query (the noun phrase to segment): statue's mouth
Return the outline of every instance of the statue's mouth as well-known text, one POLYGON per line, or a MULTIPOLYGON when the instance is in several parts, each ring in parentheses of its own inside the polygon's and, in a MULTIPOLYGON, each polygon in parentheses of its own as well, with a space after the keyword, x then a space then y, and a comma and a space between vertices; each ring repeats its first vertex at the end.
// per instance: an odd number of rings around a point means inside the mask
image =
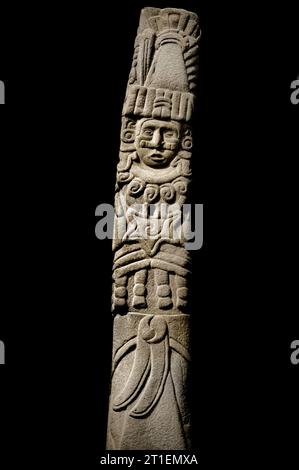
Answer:
POLYGON ((159 153, 155 153, 150 156, 151 160, 158 161, 164 161, 165 158, 163 154, 159 153))

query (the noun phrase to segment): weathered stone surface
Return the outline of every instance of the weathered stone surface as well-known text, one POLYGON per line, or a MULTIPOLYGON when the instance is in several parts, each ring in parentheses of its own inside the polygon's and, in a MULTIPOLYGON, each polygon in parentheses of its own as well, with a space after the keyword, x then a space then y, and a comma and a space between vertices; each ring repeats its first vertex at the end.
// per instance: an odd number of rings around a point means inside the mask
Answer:
POLYGON ((186 10, 145 8, 141 13, 131 70, 122 115, 120 159, 117 169, 115 204, 116 213, 113 248, 114 252, 112 308, 114 315, 113 365, 107 439, 107 449, 190 449, 190 418, 188 394, 188 378, 190 323, 190 312, 188 308, 188 280, 191 274, 191 258, 185 247, 184 221, 182 221, 182 206, 187 201, 188 189, 191 179, 192 130, 190 124, 193 109, 197 70, 199 28, 197 15, 186 10))

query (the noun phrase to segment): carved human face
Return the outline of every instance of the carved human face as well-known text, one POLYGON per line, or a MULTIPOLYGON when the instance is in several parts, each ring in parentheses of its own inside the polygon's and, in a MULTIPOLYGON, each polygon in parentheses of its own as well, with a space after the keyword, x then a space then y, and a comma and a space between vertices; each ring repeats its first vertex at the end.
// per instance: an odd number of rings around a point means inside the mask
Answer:
POLYGON ((172 122, 168 122, 160 120, 149 119, 144 121, 141 125, 135 141, 137 155, 142 163, 147 166, 154 168, 164 168, 168 166, 176 154, 178 149, 180 132, 180 127, 179 123, 172 122))

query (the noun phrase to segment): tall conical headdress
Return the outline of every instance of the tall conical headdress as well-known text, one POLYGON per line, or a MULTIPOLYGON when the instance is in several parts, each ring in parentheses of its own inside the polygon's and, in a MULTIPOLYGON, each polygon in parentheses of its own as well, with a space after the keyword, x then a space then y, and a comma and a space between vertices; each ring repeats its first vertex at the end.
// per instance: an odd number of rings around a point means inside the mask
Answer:
POLYGON ((146 8, 142 10, 138 32, 136 40, 132 67, 123 109, 123 116, 139 118, 149 117, 187 122, 191 119, 194 103, 194 96, 195 80, 197 73, 198 46, 199 36, 198 18, 196 14, 181 10, 168 8, 160 10, 155 8, 146 8))

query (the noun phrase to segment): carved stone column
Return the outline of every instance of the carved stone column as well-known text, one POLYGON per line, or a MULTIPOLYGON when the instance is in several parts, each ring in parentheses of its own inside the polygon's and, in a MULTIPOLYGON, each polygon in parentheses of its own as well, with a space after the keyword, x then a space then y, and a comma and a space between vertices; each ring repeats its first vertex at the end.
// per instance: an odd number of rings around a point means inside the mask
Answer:
POLYGON ((188 280, 191 274, 190 255, 185 248, 184 223, 182 219, 182 206, 186 202, 191 175, 192 130, 190 125, 194 104, 194 93, 197 70, 199 28, 197 15, 186 10, 145 8, 141 13, 132 66, 122 113, 121 143, 116 185, 113 281, 113 311, 114 315, 112 379, 108 422, 107 449, 179 449, 189 449, 191 420, 188 396, 188 371, 190 360, 190 310, 188 306, 188 280))

